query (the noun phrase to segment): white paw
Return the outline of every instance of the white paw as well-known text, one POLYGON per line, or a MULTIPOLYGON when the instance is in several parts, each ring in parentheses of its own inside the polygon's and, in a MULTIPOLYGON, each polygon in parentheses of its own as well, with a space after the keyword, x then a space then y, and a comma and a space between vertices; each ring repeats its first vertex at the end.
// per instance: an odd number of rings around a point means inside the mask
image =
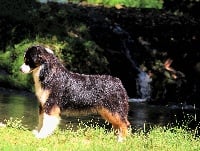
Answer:
POLYGON ((35 137, 39 139, 45 138, 50 135, 43 133, 37 131, 39 130, 33 130, 32 132, 35 136, 35 137))
POLYGON ((117 139, 118 142, 123 142, 124 140, 124 138, 120 136, 118 136, 117 139))
POLYGON ((38 133, 35 135, 36 138, 41 139, 45 138, 49 135, 38 133))
POLYGON ((38 135, 38 130, 34 129, 33 131, 32 129, 32 134, 36 135, 34 136, 38 135))

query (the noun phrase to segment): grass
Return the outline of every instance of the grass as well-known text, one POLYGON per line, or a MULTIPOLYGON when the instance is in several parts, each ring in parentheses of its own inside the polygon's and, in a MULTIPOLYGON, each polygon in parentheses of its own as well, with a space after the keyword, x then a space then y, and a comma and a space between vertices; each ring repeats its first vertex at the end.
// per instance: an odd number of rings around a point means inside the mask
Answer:
POLYGON ((59 151, 63 150, 72 151, 102 151, 106 150, 111 151, 113 150, 118 151, 147 151, 145 150, 152 151, 196 151, 200 150, 200 141, 198 137, 195 137, 195 133, 185 130, 184 128, 176 127, 172 128, 166 127, 156 127, 152 128, 149 132, 145 133, 141 129, 129 135, 125 141, 121 143, 117 143, 116 138, 112 130, 107 132, 103 127, 91 125, 89 126, 80 126, 76 131, 69 128, 64 130, 58 129, 54 134, 49 137, 45 139, 36 139, 31 132, 22 125, 20 120, 15 120, 11 119, 7 121, 7 127, 0 127, 0 151, 8 151, 13 150, 18 151, 59 151))

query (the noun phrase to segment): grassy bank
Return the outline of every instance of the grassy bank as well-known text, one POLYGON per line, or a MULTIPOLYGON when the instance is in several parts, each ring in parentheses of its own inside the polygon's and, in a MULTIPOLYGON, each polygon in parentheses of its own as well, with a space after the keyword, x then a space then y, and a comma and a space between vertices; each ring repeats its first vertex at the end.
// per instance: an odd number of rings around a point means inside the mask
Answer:
POLYGON ((23 127, 20 122, 15 121, 15 125, 11 122, 7 122, 7 127, 0 127, 0 150, 3 151, 13 150, 18 151, 58 151, 62 150, 73 151, 95 151, 106 151, 104 150, 113 151, 111 150, 120 151, 146 151, 144 150, 153 151, 195 151, 200 150, 200 142, 199 138, 195 138, 194 133, 186 131, 184 128, 179 128, 177 127, 173 128, 159 127, 153 128, 147 133, 145 133, 141 130, 133 133, 129 135, 125 141, 121 143, 117 143, 116 138, 113 133, 113 131, 107 131, 103 128, 98 126, 92 126, 82 127, 75 131, 68 129, 62 130, 58 130, 51 136, 45 139, 40 140, 35 138, 30 131, 23 127))

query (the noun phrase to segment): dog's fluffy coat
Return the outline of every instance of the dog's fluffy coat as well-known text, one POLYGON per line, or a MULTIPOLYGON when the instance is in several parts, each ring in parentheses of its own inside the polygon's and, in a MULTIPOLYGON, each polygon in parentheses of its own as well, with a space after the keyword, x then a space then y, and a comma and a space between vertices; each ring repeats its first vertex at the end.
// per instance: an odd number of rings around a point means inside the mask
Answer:
POLYGON ((59 123, 60 117, 61 112, 66 111, 77 111, 88 110, 99 113, 104 119, 111 123, 114 129, 118 132, 118 136, 119 140, 127 135, 127 128, 129 124, 127 117, 128 111, 128 97, 126 91, 123 86, 119 79, 111 76, 105 75, 89 75, 74 73, 67 70, 64 66, 53 53, 51 50, 41 46, 33 46, 28 48, 24 56, 24 63, 20 68, 22 72, 26 73, 30 73, 32 72, 35 84, 35 92, 39 102, 39 121, 38 128, 35 132, 36 137, 41 138, 47 137, 49 135, 53 132, 59 123))

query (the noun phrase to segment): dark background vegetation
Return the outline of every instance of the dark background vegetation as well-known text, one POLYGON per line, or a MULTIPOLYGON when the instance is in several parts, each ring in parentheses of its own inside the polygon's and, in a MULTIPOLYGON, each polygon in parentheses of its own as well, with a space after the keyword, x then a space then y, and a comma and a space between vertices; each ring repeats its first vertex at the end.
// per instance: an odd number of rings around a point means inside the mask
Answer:
POLYGON ((142 4, 138 6, 144 8, 138 8, 128 7, 124 4, 111 7, 100 5, 88 5, 88 3, 68 3, 62 4, 50 2, 46 4, 39 3, 35 1, 21 0, 0 0, 0 86, 4 87, 22 89, 32 91, 32 77, 20 74, 19 68, 23 61, 23 54, 25 49, 34 44, 41 44, 53 49, 58 57, 62 59, 68 69, 76 72, 90 74, 109 74, 119 77, 122 81, 126 88, 130 97, 137 97, 136 90, 136 84, 137 72, 124 52, 124 41, 126 42, 126 46, 130 51, 131 59, 135 61, 138 67, 151 75, 153 80, 151 84, 152 88, 152 101, 161 103, 174 102, 186 102, 199 105, 200 93, 200 45, 199 2, 194 0, 169 0, 161 1, 163 8, 157 6, 153 8, 145 7, 142 4), (171 66, 176 72, 167 71, 164 63, 169 58, 173 60, 171 66), (124 32, 123 34, 118 34, 112 30, 119 26, 124 32), (178 78, 173 78, 175 74, 178 78))

